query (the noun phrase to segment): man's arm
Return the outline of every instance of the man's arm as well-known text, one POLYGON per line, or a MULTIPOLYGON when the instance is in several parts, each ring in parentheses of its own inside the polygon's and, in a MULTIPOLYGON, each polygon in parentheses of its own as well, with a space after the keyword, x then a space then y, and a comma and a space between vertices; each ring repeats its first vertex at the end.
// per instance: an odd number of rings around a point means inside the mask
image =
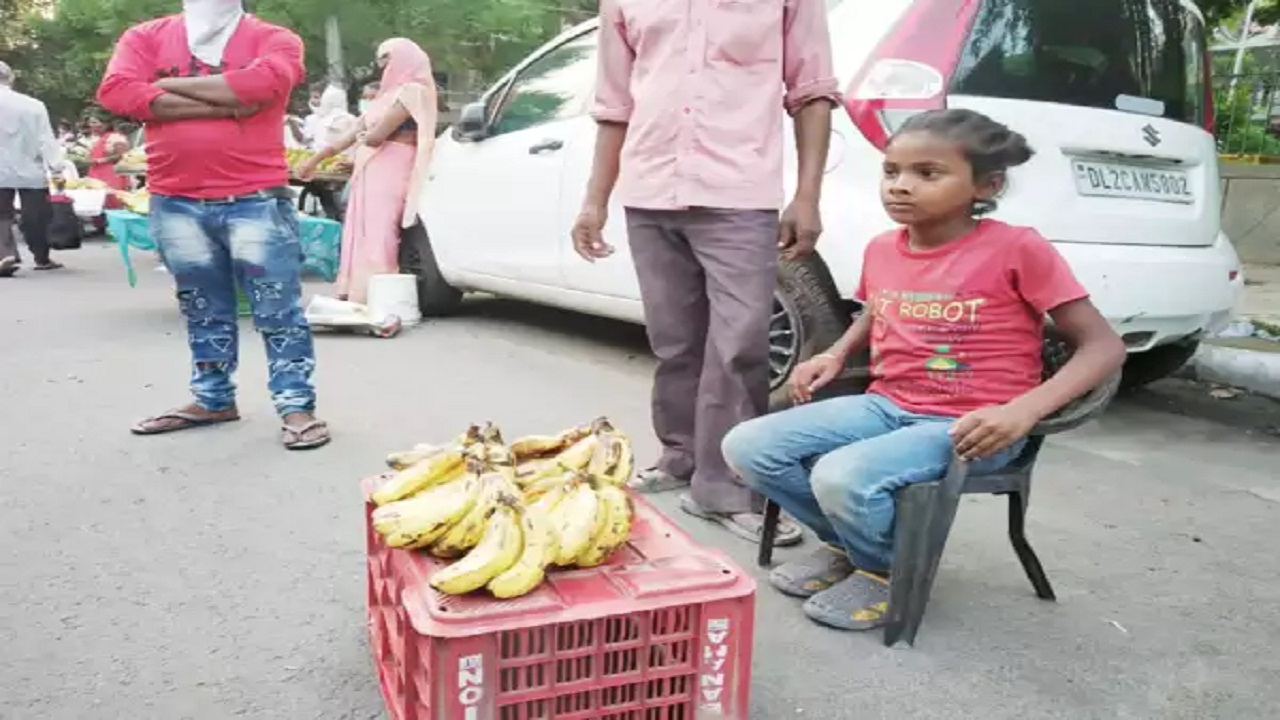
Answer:
POLYGON ((155 86, 151 81, 154 70, 150 38, 136 27, 126 31, 117 43, 97 93, 97 101, 106 109, 116 114, 144 121, 165 121, 204 118, 231 117, 231 112, 223 108, 171 94, 155 86))
POLYGON ((49 172, 56 174, 63 170, 65 163, 65 153, 54 134, 46 106, 39 102, 39 130, 42 159, 49 172))
POLYGON ((173 94, 212 105, 233 110, 272 104, 287 97, 303 76, 303 44, 297 34, 279 28, 266 43, 260 56, 243 69, 229 71, 220 75, 166 78, 156 82, 156 87, 173 94))
POLYGON ((831 48, 825 3, 821 0, 787 0, 784 13, 783 76, 786 93, 783 104, 793 116, 798 162, 796 198, 816 204, 820 196, 822 179, 827 158, 831 128, 831 110, 839 101, 831 54, 831 48))
POLYGON ((626 36, 625 20, 616 0, 601 0, 598 51, 598 67, 594 103, 591 114, 598 124, 592 169, 584 204, 597 208, 606 208, 619 174, 620 157, 633 107, 630 85, 635 53, 626 36))

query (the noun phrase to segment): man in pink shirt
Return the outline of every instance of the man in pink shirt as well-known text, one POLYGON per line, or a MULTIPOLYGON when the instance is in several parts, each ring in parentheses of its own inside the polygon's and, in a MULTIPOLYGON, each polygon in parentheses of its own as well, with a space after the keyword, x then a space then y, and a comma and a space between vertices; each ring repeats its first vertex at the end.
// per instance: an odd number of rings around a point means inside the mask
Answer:
MULTIPOLYGON (((577 252, 591 262, 613 252, 601 237, 613 187, 626 210, 629 243, 639 280, 650 343, 658 361, 653 394, 653 424, 664 449, 655 467, 642 471, 633 486, 644 493, 693 486, 680 503, 686 512, 721 524, 738 535, 758 542, 761 524, 758 500, 726 465, 719 446, 728 429, 768 410, 768 325, 780 251, 790 260, 810 253, 821 231, 818 204, 830 133, 830 113, 838 100, 823 0, 601 0, 599 67, 593 116, 599 122, 594 167, 583 208, 572 234, 577 252), (796 194, 782 216, 783 109, 794 118, 799 166, 796 194)), ((778 545, 800 542, 800 528, 785 522, 778 532, 778 545)))
POLYGON ((302 312, 300 274, 302 257, 281 132, 290 92, 304 77, 302 41, 293 33, 244 13, 240 0, 184 0, 182 14, 145 22, 127 30, 118 42, 98 92, 99 103, 114 112, 146 123, 151 231, 166 265, 175 278, 180 306, 186 317, 193 364, 191 387, 194 403, 139 422, 131 430, 145 436, 239 419, 233 377, 238 361, 237 284, 244 290, 252 306, 255 324, 265 340, 271 396, 283 423, 283 443, 290 449, 314 448, 329 442, 328 426, 314 417, 315 393, 311 380, 315 364, 312 336, 302 312))

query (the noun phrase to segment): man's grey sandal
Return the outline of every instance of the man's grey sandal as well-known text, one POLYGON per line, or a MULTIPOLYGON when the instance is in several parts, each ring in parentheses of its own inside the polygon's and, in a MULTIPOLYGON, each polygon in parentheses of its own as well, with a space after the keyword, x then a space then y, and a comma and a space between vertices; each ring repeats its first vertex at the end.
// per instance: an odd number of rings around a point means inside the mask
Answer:
POLYGON ((628 487, 634 491, 643 494, 656 494, 689 487, 690 483, 689 479, 681 479, 661 469, 655 467, 639 471, 634 479, 628 483, 628 487))
POLYGON ((824 543, 819 548, 807 556, 783 564, 772 570, 769 576, 769 581, 772 586, 786 595, 802 598, 808 598, 837 584, 851 575, 855 569, 845 554, 824 543))
MULTIPOLYGON (((683 511, 695 517, 719 524, 737 536, 756 543, 760 542, 763 526, 763 515, 758 513, 717 513, 705 510, 695 502, 689 494, 683 494, 680 499, 680 506, 683 511)), ((774 547, 796 545, 803 541, 803 532, 799 526, 785 518, 780 518, 774 543, 774 547)))

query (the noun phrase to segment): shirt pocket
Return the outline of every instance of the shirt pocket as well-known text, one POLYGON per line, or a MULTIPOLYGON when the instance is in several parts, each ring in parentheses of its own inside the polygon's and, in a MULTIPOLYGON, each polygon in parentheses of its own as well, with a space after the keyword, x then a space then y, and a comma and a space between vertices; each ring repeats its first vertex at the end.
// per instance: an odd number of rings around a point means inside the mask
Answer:
POLYGON ((784 0, 713 0, 708 25, 708 51, 712 60, 744 67, 777 63, 781 59, 782 53, 784 0))

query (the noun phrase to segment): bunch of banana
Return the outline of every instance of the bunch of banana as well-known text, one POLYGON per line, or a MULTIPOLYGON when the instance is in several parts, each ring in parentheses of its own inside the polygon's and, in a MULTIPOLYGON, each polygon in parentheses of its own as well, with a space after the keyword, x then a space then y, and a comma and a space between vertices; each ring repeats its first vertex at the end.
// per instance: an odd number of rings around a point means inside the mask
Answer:
POLYGON ((462 559, 436 572, 429 580, 431 585, 442 592, 453 595, 465 594, 485 586, 515 566, 525 552, 526 546, 518 501, 515 496, 504 495, 488 517, 479 543, 462 559))
POLYGON ((287 148, 285 151, 285 157, 286 161, 291 168, 295 168, 308 160, 314 153, 306 148, 287 148))
POLYGON ((375 491, 370 498, 379 506, 405 499, 434 486, 461 477, 465 472, 465 454, 470 448, 483 443, 482 427, 473 425, 455 442, 443 447, 418 450, 407 453, 395 453, 386 460, 393 468, 400 466, 398 472, 375 491))
POLYGON ((146 168, 147 163, 147 157, 144 150, 135 148, 125 153, 118 164, 128 167, 146 168))
POLYGON ((352 162, 346 157, 342 155, 336 155, 323 160, 318 164, 317 169, 320 173, 333 174, 343 174, 352 170, 352 162))
POLYGON ((148 191, 144 189, 130 192, 122 191, 113 192, 129 210, 140 215, 145 215, 149 214, 149 206, 150 196, 148 191))
POLYGON ((523 437, 508 446, 495 424, 473 425, 460 437, 444 446, 421 445, 387 457, 387 464, 398 472, 374 493, 373 525, 390 547, 425 550, 438 557, 458 560, 430 577, 431 586, 446 594, 463 594, 485 587, 497 598, 515 598, 531 592, 543 581, 548 566, 596 567, 628 541, 635 509, 624 487, 633 467, 630 440, 603 417, 586 426, 571 428, 557 435, 523 437))

